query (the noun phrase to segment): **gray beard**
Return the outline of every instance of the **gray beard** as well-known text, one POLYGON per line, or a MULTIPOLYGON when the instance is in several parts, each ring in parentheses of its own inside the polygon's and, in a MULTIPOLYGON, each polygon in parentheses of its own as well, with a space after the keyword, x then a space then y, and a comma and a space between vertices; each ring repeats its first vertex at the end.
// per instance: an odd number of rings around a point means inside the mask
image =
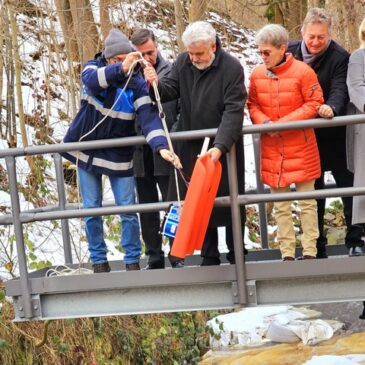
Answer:
POLYGON ((215 59, 215 54, 213 51, 211 59, 209 62, 205 63, 193 63, 193 64, 196 68, 200 70, 204 70, 211 66, 213 62, 215 59))

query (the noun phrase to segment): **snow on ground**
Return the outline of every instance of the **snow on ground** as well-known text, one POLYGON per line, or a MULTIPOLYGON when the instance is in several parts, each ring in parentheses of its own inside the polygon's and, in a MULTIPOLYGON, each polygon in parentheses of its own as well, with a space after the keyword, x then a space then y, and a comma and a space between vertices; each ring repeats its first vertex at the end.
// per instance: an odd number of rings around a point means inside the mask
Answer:
POLYGON ((220 315, 208 321, 207 324, 213 331, 214 335, 210 337, 210 347, 216 349, 223 348, 234 345, 245 346, 260 346, 269 342, 277 342, 286 343, 302 341, 303 343, 312 345, 331 338, 336 331, 343 327, 343 323, 335 321, 328 322, 315 318, 319 317, 320 313, 306 308, 295 308, 291 306, 265 306, 263 307, 245 308, 239 311, 227 314, 220 315))
POLYGON ((352 355, 334 356, 329 355, 321 356, 315 356, 310 360, 305 362, 303 365, 357 365, 361 364, 364 365, 365 363, 365 355, 357 354, 352 355))

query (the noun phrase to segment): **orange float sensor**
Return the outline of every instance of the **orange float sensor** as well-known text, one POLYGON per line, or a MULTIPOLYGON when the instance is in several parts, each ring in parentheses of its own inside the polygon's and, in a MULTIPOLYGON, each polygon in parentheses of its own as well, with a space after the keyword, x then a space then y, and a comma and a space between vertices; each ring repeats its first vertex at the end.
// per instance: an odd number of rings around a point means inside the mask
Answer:
POLYGON ((204 239, 218 189, 221 177, 222 169, 220 162, 213 162, 210 156, 206 154, 196 160, 192 175, 183 205, 179 222, 171 251, 171 255, 183 259, 185 256, 193 254, 195 250, 201 250, 204 239))

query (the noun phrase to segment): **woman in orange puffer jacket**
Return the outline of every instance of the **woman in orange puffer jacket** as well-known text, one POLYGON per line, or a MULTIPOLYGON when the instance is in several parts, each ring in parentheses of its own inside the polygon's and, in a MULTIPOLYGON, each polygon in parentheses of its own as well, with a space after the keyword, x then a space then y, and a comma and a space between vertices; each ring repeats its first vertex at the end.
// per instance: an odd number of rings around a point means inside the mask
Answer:
MULTIPOLYGON (((323 94, 316 75, 312 69, 301 61, 295 60, 291 54, 287 54, 288 33, 281 25, 271 24, 264 27, 257 33, 256 41, 264 63, 253 70, 250 80, 248 103, 251 119, 254 124, 262 124, 280 122, 292 122, 316 117, 318 108, 323 102, 323 94)), ((272 193, 290 191, 290 184, 295 184, 296 191, 309 191, 314 190, 314 182, 321 174, 319 154, 314 130, 311 128, 298 130, 284 131, 261 134, 261 176, 262 182, 270 186, 272 193)), ((296 242, 292 216, 291 201, 287 202, 274 202, 275 216, 278 226, 278 237, 283 260, 288 261, 294 260, 296 242)), ((298 201, 301 213, 303 259, 311 259, 316 257, 316 240, 318 236, 317 203, 314 199, 298 201)))

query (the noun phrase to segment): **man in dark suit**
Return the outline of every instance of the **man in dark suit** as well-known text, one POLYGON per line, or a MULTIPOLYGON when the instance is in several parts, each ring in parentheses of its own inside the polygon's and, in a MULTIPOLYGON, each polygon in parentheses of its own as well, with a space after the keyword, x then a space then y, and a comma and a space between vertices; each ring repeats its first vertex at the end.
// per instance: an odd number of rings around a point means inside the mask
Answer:
MULTIPOLYGON (((331 19, 324 9, 318 8, 310 8, 305 18, 302 27, 302 40, 290 42, 288 49, 295 57, 311 66, 316 73, 324 95, 325 103, 319 108, 318 113, 320 117, 329 118, 346 114, 346 106, 349 100, 346 82, 349 53, 337 43, 331 39, 330 31, 331 27, 331 19)), ((338 187, 353 187, 353 174, 347 170, 346 151, 346 125, 338 127, 322 128, 316 129, 316 136, 321 158, 322 176, 316 181, 315 189, 324 189, 324 171, 331 171, 338 187)), ((347 229, 345 243, 350 256, 358 256, 363 254, 362 228, 351 224, 352 220, 352 197, 343 197, 344 212, 347 229)), ((326 246, 327 240, 324 231, 324 221, 325 199, 318 199, 318 220, 320 236, 317 241, 317 258, 327 258, 326 246)))
MULTIPOLYGON (((166 201, 169 181, 170 164, 165 162, 161 157, 153 153, 151 148, 147 145, 137 147, 134 157, 134 173, 136 178, 137 192, 139 203, 143 204, 148 203, 158 202, 159 198, 158 188, 159 189, 163 200, 166 201)), ((164 268, 165 264, 164 259, 164 254, 162 250, 162 237, 160 233, 160 212, 140 213, 141 228, 143 240, 146 248, 146 255, 149 256, 147 265, 145 269, 157 269, 164 268)), ((169 75, 172 65, 164 59, 159 51, 153 32, 147 29, 139 29, 132 34, 131 41, 136 50, 140 52, 145 60, 154 68, 161 79, 169 75)), ((166 121, 170 131, 177 118, 178 112, 178 101, 174 101, 163 103, 163 109, 166 116, 166 121)), ((137 133, 141 134, 140 126, 137 133)))

